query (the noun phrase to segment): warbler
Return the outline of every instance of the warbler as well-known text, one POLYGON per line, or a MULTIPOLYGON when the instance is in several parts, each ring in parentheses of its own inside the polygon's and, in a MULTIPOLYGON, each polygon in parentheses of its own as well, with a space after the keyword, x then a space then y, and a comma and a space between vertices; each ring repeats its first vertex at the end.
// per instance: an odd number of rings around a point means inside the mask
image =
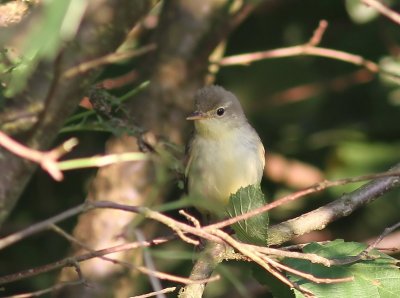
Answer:
POLYGON ((265 164, 265 151, 259 136, 255 130, 249 123, 238 100, 234 94, 219 86, 214 85, 204 87, 196 92, 194 98, 195 111, 186 118, 194 121, 194 134, 188 145, 188 153, 185 174, 189 196, 194 200, 194 205, 201 211, 205 210, 220 217, 229 200, 230 195, 236 193, 240 188, 250 185, 259 185, 261 181, 265 164))

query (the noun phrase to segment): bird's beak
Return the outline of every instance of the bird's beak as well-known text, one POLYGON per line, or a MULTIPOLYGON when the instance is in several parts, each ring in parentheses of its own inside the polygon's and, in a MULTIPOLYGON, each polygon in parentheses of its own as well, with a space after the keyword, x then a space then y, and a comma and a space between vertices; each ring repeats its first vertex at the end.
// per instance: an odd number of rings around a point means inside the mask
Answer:
POLYGON ((186 120, 200 120, 205 119, 210 117, 205 113, 200 111, 196 111, 194 112, 187 117, 186 120))

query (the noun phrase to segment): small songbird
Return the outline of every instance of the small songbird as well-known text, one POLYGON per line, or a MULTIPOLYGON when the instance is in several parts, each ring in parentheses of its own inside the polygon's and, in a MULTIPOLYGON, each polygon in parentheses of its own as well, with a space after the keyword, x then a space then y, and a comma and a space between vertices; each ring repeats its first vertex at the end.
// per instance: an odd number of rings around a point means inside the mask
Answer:
POLYGON ((256 131, 248 122, 239 101, 234 94, 219 86, 207 86, 197 91, 194 98, 195 104, 195 111, 186 120, 194 120, 195 131, 188 147, 187 165, 185 172, 189 196, 194 200, 194 204, 200 211, 204 210, 221 218, 221 213, 228 202, 230 195, 236 193, 240 188, 250 185, 259 185, 262 179, 265 162, 265 153, 263 145, 256 131))

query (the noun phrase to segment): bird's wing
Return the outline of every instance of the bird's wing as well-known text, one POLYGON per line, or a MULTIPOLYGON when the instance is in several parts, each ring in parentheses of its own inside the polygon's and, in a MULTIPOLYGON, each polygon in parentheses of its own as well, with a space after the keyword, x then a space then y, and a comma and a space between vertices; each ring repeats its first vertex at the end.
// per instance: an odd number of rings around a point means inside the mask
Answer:
POLYGON ((185 156, 184 163, 185 167, 184 178, 184 189, 185 193, 188 193, 189 173, 189 169, 190 169, 193 158, 192 149, 192 144, 194 140, 194 130, 191 134, 190 140, 189 141, 186 146, 185 151, 185 156))

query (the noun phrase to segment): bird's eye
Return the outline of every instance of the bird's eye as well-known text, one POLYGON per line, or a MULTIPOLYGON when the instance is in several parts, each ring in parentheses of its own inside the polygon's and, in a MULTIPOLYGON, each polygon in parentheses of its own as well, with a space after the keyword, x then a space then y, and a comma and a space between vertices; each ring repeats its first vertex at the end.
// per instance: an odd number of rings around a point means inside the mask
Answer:
POLYGON ((222 108, 218 108, 216 112, 218 116, 221 116, 225 113, 225 109, 221 107, 222 108))

